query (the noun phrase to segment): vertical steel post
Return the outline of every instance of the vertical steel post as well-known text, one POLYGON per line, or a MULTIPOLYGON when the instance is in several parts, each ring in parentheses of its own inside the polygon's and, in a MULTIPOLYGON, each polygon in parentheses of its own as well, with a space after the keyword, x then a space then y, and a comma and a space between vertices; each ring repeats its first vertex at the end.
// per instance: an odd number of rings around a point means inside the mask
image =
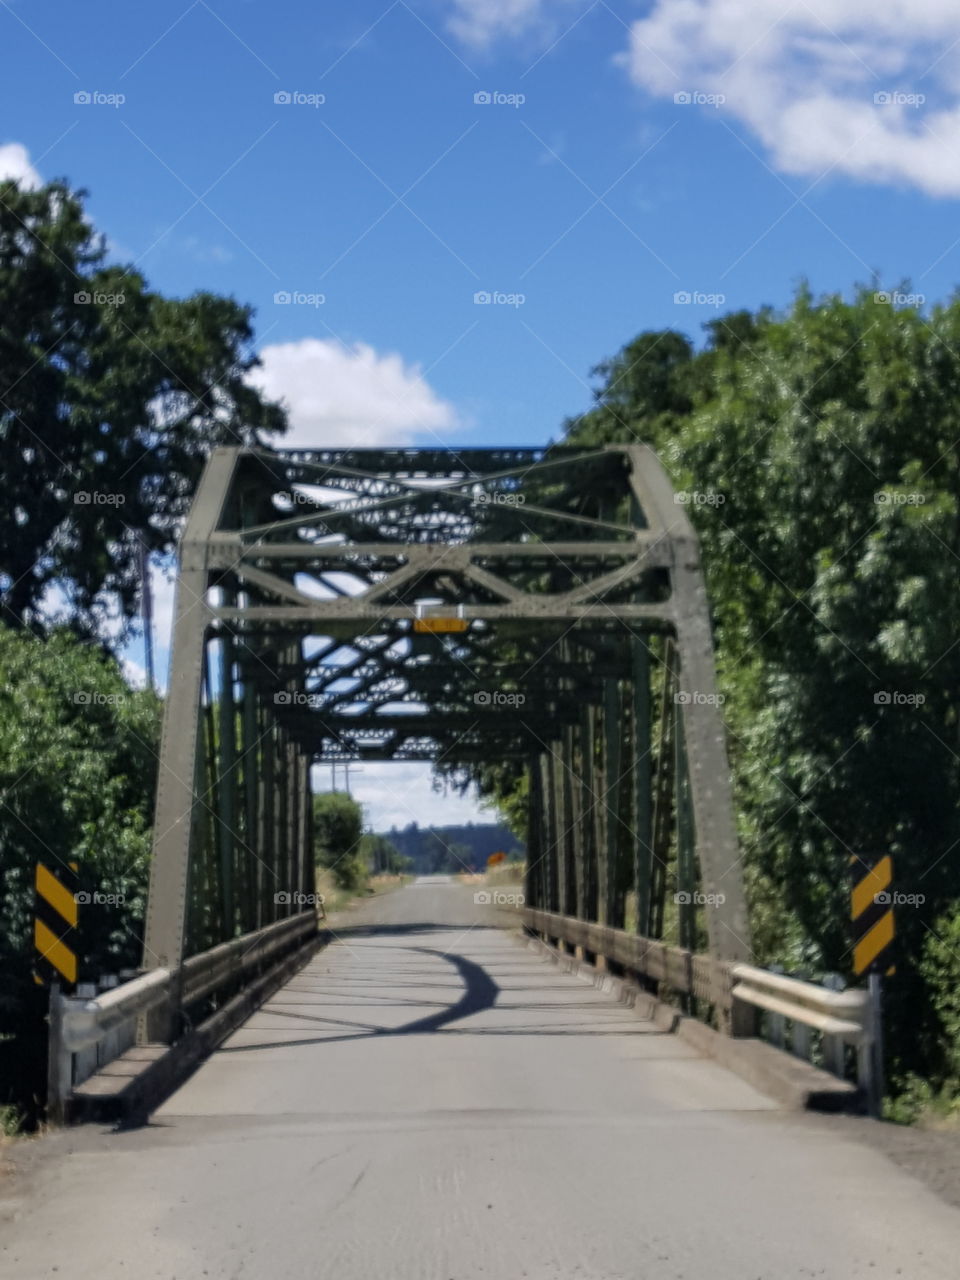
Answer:
POLYGON ((663 938, 665 898, 673 822, 675 765, 675 754, 673 749, 675 673, 675 653, 672 640, 666 642, 662 673, 662 689, 653 809, 653 866, 650 917, 650 937, 657 939, 663 938))
POLYGON ((699 541, 683 505, 675 503, 671 483, 654 451, 645 446, 630 446, 627 451, 631 461, 630 485, 652 528, 658 526, 671 541, 674 553, 671 575, 671 600, 685 691, 695 696, 683 705, 683 722, 688 761, 688 783, 693 814, 696 853, 704 891, 718 896, 718 905, 708 913, 707 923, 710 951, 717 958, 739 961, 751 958, 750 932, 739 862, 730 773, 723 722, 717 697, 711 622, 702 569, 699 541))
POLYGON ((573 868, 576 909, 575 914, 582 919, 588 919, 584 822, 583 749, 582 745, 583 739, 582 725, 572 725, 569 730, 571 746, 570 764, 572 772, 570 780, 570 796, 571 828, 574 864, 573 868))
POLYGON ((574 802, 575 785, 574 732, 573 727, 568 725, 563 729, 560 764, 560 783, 561 793, 560 818, 563 858, 561 884, 561 909, 564 914, 576 917, 578 910, 577 858, 578 854, 575 833, 574 802))
POLYGON ((867 1095, 869 1114, 876 1118, 882 1118, 885 1079, 882 978, 877 972, 871 972, 868 976, 868 986, 870 1017, 869 1074, 867 1095))
POLYGON ((646 639, 636 635, 632 641, 632 682, 631 733, 633 797, 634 888, 636 896, 636 929, 639 934, 649 937, 651 888, 653 865, 652 824, 651 711, 650 688, 650 654, 646 639))
POLYGON ((528 810, 527 863, 525 896, 532 906, 538 909, 544 909, 543 884, 543 859, 544 849, 542 763, 540 755, 532 755, 528 764, 528 810))
POLYGON ((72 1056, 63 1043, 63 1018, 68 1002, 62 993, 59 982, 52 980, 49 992, 47 1059, 47 1094, 46 1115, 49 1123, 60 1125, 65 1121, 65 1105, 72 1087, 72 1056))
POLYGON ((242 709, 242 741, 243 745, 242 774, 244 805, 244 832, 246 852, 246 890, 244 898, 244 931, 253 931, 261 926, 262 861, 258 854, 259 781, 259 766, 261 750, 258 740, 256 690, 253 683, 248 650, 244 646, 240 668, 242 687, 241 699, 242 709))
POLYGON ((624 846, 624 827, 622 817, 623 788, 621 780, 622 766, 622 739, 621 706, 619 680, 610 677, 604 681, 604 751, 605 789, 602 798, 607 869, 607 897, 605 911, 605 922, 612 927, 622 928, 624 921, 624 882, 622 853, 624 846))
POLYGON ((302 891, 302 880, 300 872, 298 840, 300 807, 299 784, 299 772, 296 747, 292 740, 288 740, 285 747, 284 760, 287 783, 286 846, 285 869, 291 897, 287 914, 294 914, 302 909, 302 904, 297 902, 294 895, 302 891))
MULTIPOLYGON (((208 540, 219 521, 234 472, 238 450, 216 449, 207 464, 189 515, 180 548, 180 565, 174 605, 175 614, 168 690, 164 716, 144 942, 143 968, 179 968, 183 955, 191 847, 198 801, 196 790, 201 731, 201 695, 205 635, 211 615, 206 601, 208 540)), ((167 1006, 147 1021, 140 1019, 138 1039, 171 1037, 175 1011, 167 1006)))
POLYGON ((218 740, 214 756, 217 770, 217 798, 220 863, 221 917, 221 942, 229 939, 236 934, 236 907, 234 889, 234 873, 237 860, 237 844, 236 765, 237 751, 234 695, 234 651, 232 635, 226 634, 220 639, 218 740))
POLYGON ((690 803, 684 734, 680 706, 675 704, 674 709, 675 724, 674 731, 676 792, 677 840, 677 870, 678 938, 680 946, 692 951, 697 949, 696 928, 696 906, 694 900, 696 885, 693 824, 690 803))
POLYGON ((555 788, 555 763, 552 744, 547 749, 541 757, 543 779, 542 790, 542 799, 544 819, 543 825, 545 846, 542 862, 544 874, 544 909, 554 913, 557 909, 557 857, 558 853, 556 819, 555 788))
POLYGON ((265 923, 270 923, 279 918, 276 895, 283 888, 278 882, 276 859, 276 837, 275 820, 276 798, 276 759, 275 724, 272 709, 265 706, 263 710, 264 722, 262 769, 261 829, 262 833, 261 856, 264 865, 263 890, 261 898, 265 923))
POLYGON ((594 711, 592 707, 586 706, 582 709, 580 733, 581 753, 581 832, 583 855, 583 873, 584 885, 582 918, 591 921, 599 920, 599 889, 597 823, 597 797, 595 787, 595 760, 594 711))

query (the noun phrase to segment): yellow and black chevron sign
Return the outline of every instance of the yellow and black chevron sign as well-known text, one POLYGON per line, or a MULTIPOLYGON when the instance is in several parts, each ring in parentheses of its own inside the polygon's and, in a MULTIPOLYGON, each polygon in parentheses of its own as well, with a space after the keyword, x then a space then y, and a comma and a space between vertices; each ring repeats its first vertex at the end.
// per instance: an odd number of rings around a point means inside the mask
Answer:
POLYGON ((849 859, 852 883, 851 896, 851 917, 854 933, 853 968, 857 977, 869 972, 884 974, 893 972, 891 951, 895 935, 894 913, 891 890, 893 875, 892 859, 888 854, 874 862, 854 856, 849 859))
POLYGON ((55 980, 70 988, 76 984, 78 973, 78 939, 77 935, 78 911, 76 895, 78 885, 77 864, 59 865, 54 869, 39 861, 36 866, 34 923, 35 979, 39 984, 55 980))

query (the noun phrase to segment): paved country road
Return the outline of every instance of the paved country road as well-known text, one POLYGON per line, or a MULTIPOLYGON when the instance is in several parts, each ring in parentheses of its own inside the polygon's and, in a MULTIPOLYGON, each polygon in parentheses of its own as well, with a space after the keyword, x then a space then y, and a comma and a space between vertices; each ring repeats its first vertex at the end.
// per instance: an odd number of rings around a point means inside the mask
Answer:
POLYGON ((561 974, 501 929, 498 911, 474 903, 471 889, 441 881, 416 883, 350 912, 339 942, 321 953, 221 1048, 142 1129, 117 1135, 88 1127, 24 1145, 25 1161, 9 1182, 0 1230, 0 1277, 117 1280, 228 1278, 235 1280, 796 1280, 800 1278, 942 1280, 958 1274, 960 1212, 851 1133, 852 1123, 787 1114, 744 1082, 574 976, 561 974))

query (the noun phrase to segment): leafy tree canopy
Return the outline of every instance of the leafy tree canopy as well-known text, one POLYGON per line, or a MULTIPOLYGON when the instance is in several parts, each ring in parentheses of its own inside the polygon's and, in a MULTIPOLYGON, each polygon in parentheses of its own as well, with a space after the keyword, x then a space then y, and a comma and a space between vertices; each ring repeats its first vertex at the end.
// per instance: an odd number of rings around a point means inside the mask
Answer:
MULTIPOLYGON (((702 540, 741 825, 741 837, 759 959, 811 972, 851 972, 846 871, 850 855, 894 854, 897 889, 920 899, 898 910, 901 959, 887 1000, 898 1071, 960 1074, 953 966, 937 937, 955 934, 960 877, 960 727, 957 704, 960 667, 960 299, 922 312, 869 290, 817 299, 802 287, 786 314, 740 312, 710 321, 702 350, 674 331, 642 334, 599 369, 595 407, 564 427, 569 443, 648 442, 658 453, 679 489, 694 495, 688 507, 702 540)), ((488 769, 480 781, 515 804, 517 784, 488 769)))
POLYGON ((284 430, 284 414, 248 384, 245 375, 258 363, 252 349, 251 310, 231 299, 203 292, 184 299, 168 299, 150 290, 137 269, 107 264, 105 244, 84 214, 84 195, 57 181, 32 191, 6 180, 0 184, 0 480, 6 498, 0 514, 0 608, 4 620, 13 625, 37 624, 53 600, 76 629, 102 635, 110 607, 125 620, 134 610, 139 589, 138 550, 140 537, 150 551, 170 551, 206 456, 217 445, 255 442, 260 432, 284 430))
POLYGON ((14 1025, 24 996, 31 986, 34 866, 41 860, 54 869, 75 860, 80 866, 80 889, 92 898, 79 911, 81 976, 95 977, 140 964, 152 805, 159 738, 160 703, 153 693, 130 690, 116 661, 62 630, 45 640, 0 625, 0 859, 4 883, 0 919, 0 1028, 14 1025))

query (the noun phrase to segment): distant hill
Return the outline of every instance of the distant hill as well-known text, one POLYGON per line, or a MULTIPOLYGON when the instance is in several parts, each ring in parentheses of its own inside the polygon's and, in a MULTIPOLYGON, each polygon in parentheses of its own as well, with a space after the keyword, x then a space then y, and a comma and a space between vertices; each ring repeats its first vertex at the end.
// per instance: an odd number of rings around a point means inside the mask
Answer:
POLYGON ((418 874, 432 874, 463 871, 480 871, 484 869, 489 855, 496 852, 505 852, 510 860, 521 860, 524 855, 524 847, 505 825, 494 823, 419 827, 415 821, 402 829, 394 828, 381 834, 395 846, 401 855, 411 859, 413 871, 418 874))

